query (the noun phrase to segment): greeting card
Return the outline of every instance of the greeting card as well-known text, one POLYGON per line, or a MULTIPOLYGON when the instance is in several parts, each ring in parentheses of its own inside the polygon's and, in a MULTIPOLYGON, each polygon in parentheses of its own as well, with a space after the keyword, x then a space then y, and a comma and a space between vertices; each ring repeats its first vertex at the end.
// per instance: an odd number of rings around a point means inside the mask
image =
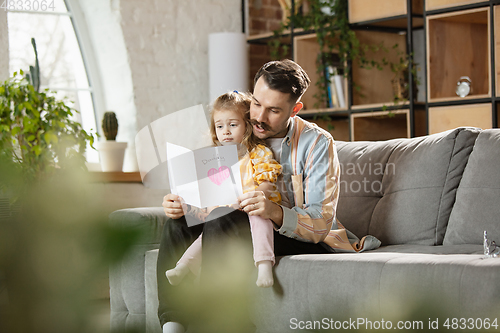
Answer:
POLYGON ((182 197, 186 203, 201 208, 216 206, 229 205, 237 203, 237 197, 243 193, 242 188, 237 149, 237 145, 201 148, 193 151, 181 146, 167 142, 166 148, 167 152, 167 160, 169 180, 171 188, 171 192, 182 197))

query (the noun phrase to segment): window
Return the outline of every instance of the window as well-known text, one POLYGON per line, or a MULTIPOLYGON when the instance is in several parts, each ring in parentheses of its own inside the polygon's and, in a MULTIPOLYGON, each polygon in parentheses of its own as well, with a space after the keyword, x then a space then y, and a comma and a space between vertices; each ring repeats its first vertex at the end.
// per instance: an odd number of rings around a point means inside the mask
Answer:
MULTIPOLYGON (((85 130, 94 132, 97 128, 95 115, 93 90, 91 85, 73 23, 73 15, 68 9, 64 0, 30 0, 26 1, 13 1, 12 8, 8 8, 9 54, 9 67, 10 74, 21 69, 27 71, 30 65, 35 65, 35 57, 30 38, 35 38, 37 47, 40 69, 41 90, 47 88, 51 91, 55 91, 57 97, 61 99, 67 97, 70 102, 70 106, 81 112, 76 115, 76 120, 80 122, 85 130)), ((87 162, 98 162, 98 153, 92 149, 87 149, 87 162)))

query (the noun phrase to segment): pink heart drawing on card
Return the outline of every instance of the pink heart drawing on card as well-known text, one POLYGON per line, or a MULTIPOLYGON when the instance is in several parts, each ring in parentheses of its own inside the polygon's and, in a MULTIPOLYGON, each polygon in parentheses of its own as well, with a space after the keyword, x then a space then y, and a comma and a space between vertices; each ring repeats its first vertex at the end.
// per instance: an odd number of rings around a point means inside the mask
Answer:
POLYGON ((230 171, 228 167, 226 166, 220 166, 218 170, 215 168, 211 168, 208 172, 208 174, 207 174, 211 181, 217 185, 219 185, 223 183, 230 175, 230 171))

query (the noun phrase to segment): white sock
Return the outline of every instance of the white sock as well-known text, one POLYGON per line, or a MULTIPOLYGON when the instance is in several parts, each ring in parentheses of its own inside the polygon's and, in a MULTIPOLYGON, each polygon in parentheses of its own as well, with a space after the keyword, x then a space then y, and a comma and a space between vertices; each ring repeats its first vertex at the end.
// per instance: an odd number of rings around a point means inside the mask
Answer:
POLYGON ((270 287, 274 284, 274 280, 272 270, 272 262, 268 260, 264 260, 257 263, 258 273, 258 277, 256 283, 258 287, 266 288, 270 287))
POLYGON ((174 269, 168 270, 167 270, 165 274, 171 285, 177 285, 182 281, 189 271, 189 267, 183 263, 179 263, 174 269))
POLYGON ((184 327, 180 323, 174 322, 168 322, 163 325, 163 333, 184 333, 185 331, 184 327))

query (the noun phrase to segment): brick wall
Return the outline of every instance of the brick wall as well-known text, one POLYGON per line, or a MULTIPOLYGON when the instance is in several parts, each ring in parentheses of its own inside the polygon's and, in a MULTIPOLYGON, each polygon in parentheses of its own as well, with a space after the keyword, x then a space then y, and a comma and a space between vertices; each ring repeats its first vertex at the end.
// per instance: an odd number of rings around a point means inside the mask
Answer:
POLYGON ((7 12, 0 9, 0 81, 2 82, 9 77, 9 46, 8 40, 7 17, 7 12))
POLYGON ((281 23, 282 15, 282 11, 280 6, 278 0, 248 0, 249 22, 249 35, 255 35, 263 33, 270 32, 279 28, 281 23))
MULTIPOLYGON (((250 36, 271 32, 279 28, 282 18, 282 10, 278 0, 248 0, 248 31, 250 36)), ((249 68, 250 72, 249 76, 250 84, 250 90, 253 90, 253 78, 260 67, 267 62, 271 60, 269 49, 267 45, 255 44, 250 44, 249 49, 249 68)))

